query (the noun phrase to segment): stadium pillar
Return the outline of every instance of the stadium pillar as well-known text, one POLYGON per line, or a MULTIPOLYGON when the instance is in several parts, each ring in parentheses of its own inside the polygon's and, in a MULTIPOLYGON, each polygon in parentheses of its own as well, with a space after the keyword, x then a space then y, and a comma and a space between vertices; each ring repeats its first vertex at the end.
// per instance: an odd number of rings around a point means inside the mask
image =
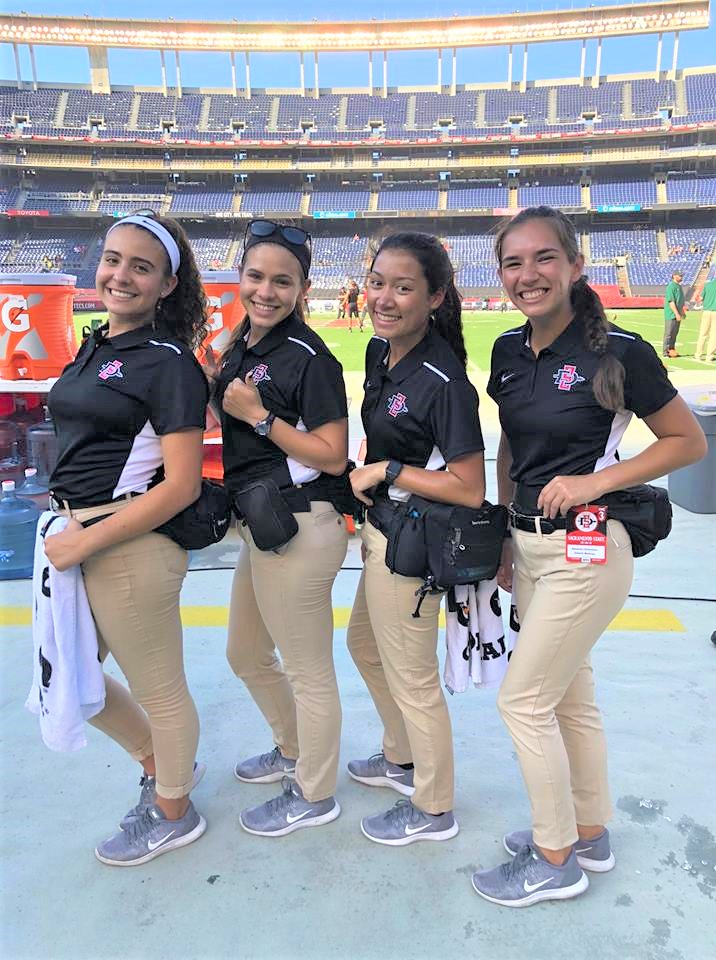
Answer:
POLYGON ((602 44, 602 40, 601 36, 598 40, 595 73, 592 82, 592 87, 598 87, 599 85, 601 69, 602 44))
POLYGON ((528 64, 528 46, 526 43, 523 48, 523 60, 522 79, 520 89, 522 93, 526 91, 527 76, 528 64))
POLYGON ((236 70, 235 55, 234 51, 230 51, 231 79, 232 77, 232 94, 235 98, 237 94, 236 75, 236 70))
POLYGON ((161 69, 162 79, 162 88, 164 96, 167 96, 167 80, 166 69, 165 54, 163 48, 160 52, 161 69))
POLYGON ((176 81, 177 96, 181 97, 182 95, 181 73, 180 62, 180 58, 179 51, 175 50, 176 81))
POLYGON ((509 44, 508 53, 508 71, 506 89, 511 89, 512 82, 513 68, 513 46, 509 44))
POLYGON ((17 43, 13 43, 13 50, 15 63, 16 73, 16 80, 18 89, 20 89, 22 82, 20 62, 18 47, 17 43))
POLYGON ((583 84, 584 83, 586 62, 586 40, 583 39, 581 49, 580 74, 580 83, 583 84))
POLYGON ((674 35, 674 41, 672 62, 671 73, 671 78, 675 80, 676 76, 677 65, 679 44, 679 32, 677 31, 674 35))
POLYGON ((318 52, 314 51, 313 55, 314 59, 314 98, 317 99, 319 98, 319 65, 318 52))
POLYGON ((305 71, 304 54, 302 50, 299 55, 300 59, 299 67, 300 71, 300 82, 301 96, 305 98, 305 71))
POLYGON ((33 91, 37 91, 37 75, 34 48, 33 44, 28 44, 28 48, 30 57, 32 80, 33 91))
POLYGON ((438 50, 437 73, 437 92, 441 94, 442 88, 442 50, 440 47, 438 50))
POLYGON ((382 94, 383 98, 387 99, 388 91, 388 69, 387 50, 383 50, 383 81, 382 94))
POLYGON ((661 70, 661 66, 663 47, 663 34, 659 33, 658 37, 657 46, 657 51, 655 71, 655 80, 659 81, 658 80, 660 75, 661 70))
POLYGON ((372 96, 373 90, 373 55, 372 51, 369 51, 368 56, 368 91, 372 96))
POLYGON ((111 92, 107 51, 107 48, 93 47, 89 47, 88 50, 90 69, 91 87, 92 93, 103 93, 107 94, 111 92))
POLYGON ((251 96, 250 62, 250 56, 248 50, 245 54, 245 98, 248 100, 251 96))
POLYGON ((452 69, 451 80, 450 95, 455 97, 456 93, 457 65, 457 49, 453 47, 452 54, 452 69))

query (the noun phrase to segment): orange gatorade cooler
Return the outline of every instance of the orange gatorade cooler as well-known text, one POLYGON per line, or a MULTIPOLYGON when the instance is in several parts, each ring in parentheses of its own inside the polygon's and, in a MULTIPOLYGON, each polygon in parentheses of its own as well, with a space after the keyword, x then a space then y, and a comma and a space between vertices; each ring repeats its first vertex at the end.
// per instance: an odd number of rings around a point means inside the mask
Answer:
POLYGON ((211 346, 215 353, 220 354, 227 344, 234 328, 238 326, 245 315, 245 311, 239 299, 240 275, 238 271, 208 271, 201 274, 208 301, 208 320, 209 333, 203 345, 199 358, 203 361, 203 353, 207 346, 211 346))
POLYGON ((39 380, 59 376, 62 370, 74 357, 77 349, 73 321, 73 298, 77 278, 73 275, 48 273, 44 274, 0 274, 0 378, 13 380, 30 379, 39 380))

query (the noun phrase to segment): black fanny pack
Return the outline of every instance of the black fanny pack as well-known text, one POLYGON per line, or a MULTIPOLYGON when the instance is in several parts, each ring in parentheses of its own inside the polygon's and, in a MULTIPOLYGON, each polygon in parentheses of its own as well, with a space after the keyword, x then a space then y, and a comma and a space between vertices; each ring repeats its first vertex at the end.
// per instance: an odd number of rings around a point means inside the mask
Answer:
POLYGON ((508 520, 507 509, 502 506, 494 506, 486 501, 477 509, 435 502, 413 495, 407 502, 394 506, 383 501, 369 509, 368 518, 387 538, 385 562, 391 572, 424 580, 417 593, 420 598, 413 617, 418 617, 422 600, 427 593, 442 591, 461 584, 472 584, 495 577, 498 568, 508 520))
POLYGON ((608 494, 604 499, 610 518, 620 521, 625 527, 631 539, 633 556, 637 558, 646 555, 655 549, 657 543, 668 536, 672 528, 672 508, 666 489, 644 483, 608 494))
POLYGON ((268 478, 255 481, 244 488, 236 495, 234 503, 239 516, 245 519, 257 548, 263 551, 277 550, 291 540, 298 530, 298 525, 292 510, 273 479, 268 478))
POLYGON ((157 528, 155 532, 168 536, 184 549, 197 550, 221 541, 228 531, 231 517, 231 510, 229 497, 223 486, 209 480, 202 480, 201 492, 198 499, 174 517, 157 528))

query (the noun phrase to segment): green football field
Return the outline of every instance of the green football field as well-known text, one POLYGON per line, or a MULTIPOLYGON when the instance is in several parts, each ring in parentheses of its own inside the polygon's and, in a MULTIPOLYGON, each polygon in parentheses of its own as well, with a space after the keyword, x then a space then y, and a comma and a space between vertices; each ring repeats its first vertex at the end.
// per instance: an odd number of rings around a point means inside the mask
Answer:
MULTIPOLYGON (((496 337, 502 332, 524 322, 524 317, 517 312, 499 313, 466 312, 463 317, 464 331, 471 371, 488 370, 492 345, 496 337)), ((352 333, 348 330, 347 321, 335 321, 334 315, 313 313, 310 323, 318 331, 342 364, 345 371, 359 372, 363 370, 365 343, 372 330, 368 317, 362 335, 355 326, 352 333)), ((639 310, 607 311, 609 317, 621 327, 637 332, 646 340, 654 345, 660 355, 663 330, 663 314, 661 310, 639 310)), ((682 357, 668 361, 667 367, 669 371, 714 369, 714 364, 693 360, 701 313, 689 313, 680 330, 677 347, 682 357)), ((100 319, 104 315, 99 313, 77 313, 74 318, 79 338, 83 326, 89 325, 92 319, 100 319)))

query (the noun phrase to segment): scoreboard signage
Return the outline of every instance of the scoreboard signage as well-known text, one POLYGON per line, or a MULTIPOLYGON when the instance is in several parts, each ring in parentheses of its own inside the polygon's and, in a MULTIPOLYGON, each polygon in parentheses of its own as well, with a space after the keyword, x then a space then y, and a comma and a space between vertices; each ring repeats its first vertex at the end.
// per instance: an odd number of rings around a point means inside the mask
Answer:
POLYGON ((628 212, 639 212, 642 208, 640 204, 611 204, 607 205, 598 205, 596 209, 597 213, 628 212))

